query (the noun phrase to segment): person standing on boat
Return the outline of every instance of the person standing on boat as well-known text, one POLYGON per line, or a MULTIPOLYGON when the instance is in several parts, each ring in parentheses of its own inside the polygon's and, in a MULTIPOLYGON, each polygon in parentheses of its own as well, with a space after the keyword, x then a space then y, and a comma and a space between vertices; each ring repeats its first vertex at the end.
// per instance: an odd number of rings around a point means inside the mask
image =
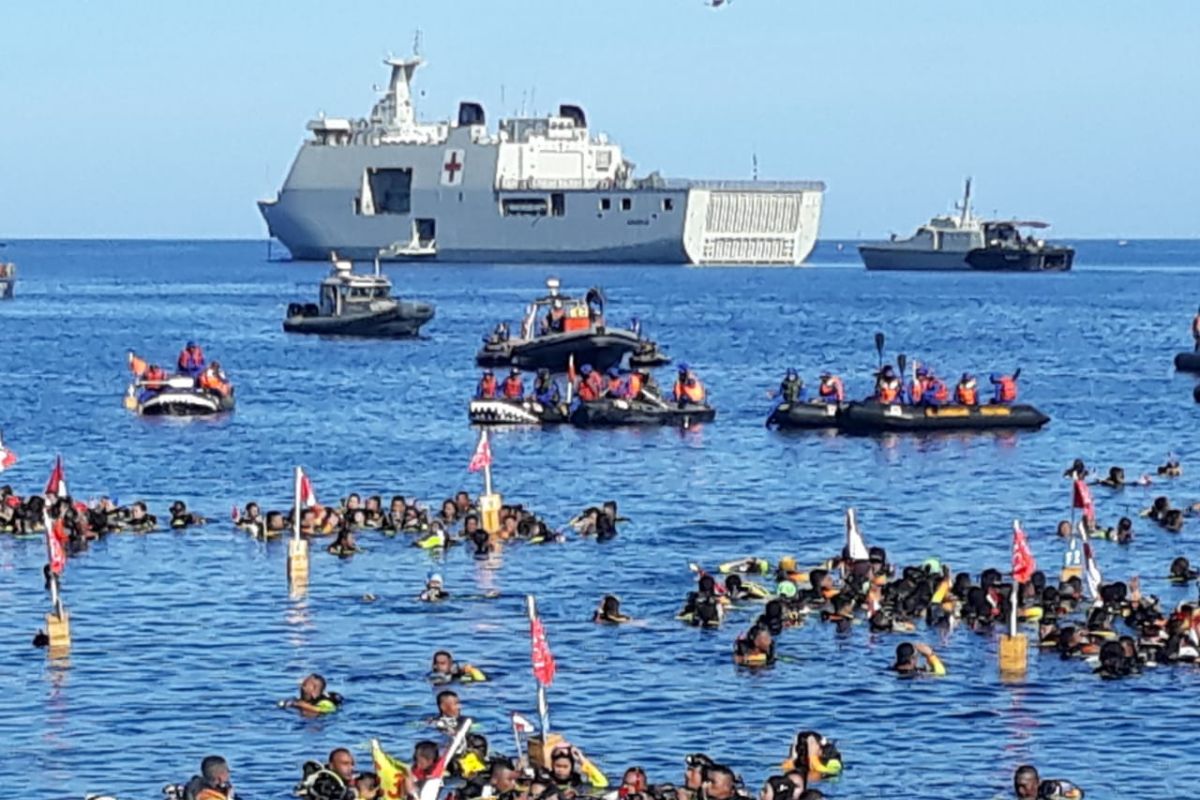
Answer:
POLYGON ((206 365, 205 358, 203 351, 194 341, 188 341, 179 355, 177 362, 177 367, 180 374, 187 375, 194 378, 199 376, 204 370, 206 365))
POLYGON ((1200 352, 1200 309, 1193 318, 1191 328, 1194 341, 1194 352, 1200 352))
POLYGON ((692 371, 687 363, 680 363, 678 370, 678 375, 673 392, 674 399, 680 406, 689 405, 704 405, 706 397, 703 385, 692 371))
POLYGON ((502 392, 504 399, 519 401, 523 400, 524 396, 524 387, 520 369, 513 367, 503 383, 502 392))
POLYGON ((496 399, 498 395, 498 386, 492 369, 485 369, 479 382, 478 382, 475 395, 476 399, 496 399))
POLYGON ((563 332, 565 324, 566 315, 561 299, 555 299, 543 320, 540 333, 542 335, 549 335, 563 332))
POLYGON ((774 395, 780 399, 780 404, 792 404, 804 402, 807 398, 807 393, 802 379, 794 368, 788 368, 778 390, 774 395))

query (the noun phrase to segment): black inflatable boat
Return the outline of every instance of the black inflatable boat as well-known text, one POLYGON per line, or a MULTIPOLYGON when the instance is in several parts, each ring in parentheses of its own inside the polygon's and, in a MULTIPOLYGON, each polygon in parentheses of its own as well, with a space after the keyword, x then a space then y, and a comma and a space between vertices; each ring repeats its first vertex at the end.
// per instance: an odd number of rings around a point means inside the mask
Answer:
POLYGON ((1175 356, 1174 363, 1175 369, 1179 371, 1200 373, 1200 352, 1180 352, 1175 356))
POLYGON ((838 415, 839 429, 854 433, 992 430, 1037 430, 1050 421, 1049 417, 1030 405, 984 405, 974 406, 950 405, 937 407, 900 404, 882 404, 872 401, 849 403, 838 415))
POLYGON ((567 422, 567 414, 564 406, 545 406, 532 400, 474 399, 469 404, 468 415, 471 423, 481 425, 535 425, 558 424, 567 422))
POLYGON ((767 419, 766 426, 780 429, 826 429, 838 427, 839 404, 817 401, 804 403, 782 403, 775 408, 767 419))
POLYGON ((688 405, 680 406, 672 403, 641 400, 606 399, 577 403, 570 413, 570 422, 579 427, 663 426, 688 427, 694 424, 712 421, 716 415, 715 409, 706 405, 688 405))

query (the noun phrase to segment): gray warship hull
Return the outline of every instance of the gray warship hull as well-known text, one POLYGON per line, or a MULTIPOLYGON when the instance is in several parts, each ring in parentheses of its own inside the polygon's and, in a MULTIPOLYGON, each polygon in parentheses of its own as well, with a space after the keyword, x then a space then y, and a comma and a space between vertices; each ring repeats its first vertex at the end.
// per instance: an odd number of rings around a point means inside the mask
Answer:
POLYGON ((486 127, 482 106, 461 103, 457 122, 423 123, 416 121, 410 83, 421 59, 388 60, 393 76, 388 90, 367 119, 321 118, 308 123, 314 136, 304 142, 277 196, 258 204, 269 231, 297 260, 326 260, 334 250, 341 258, 467 262, 586 262, 798 265, 809 255, 817 239, 824 185, 816 181, 691 181, 633 176, 633 166, 606 136, 590 134, 581 108, 565 105, 549 117, 504 119, 494 133, 486 127))

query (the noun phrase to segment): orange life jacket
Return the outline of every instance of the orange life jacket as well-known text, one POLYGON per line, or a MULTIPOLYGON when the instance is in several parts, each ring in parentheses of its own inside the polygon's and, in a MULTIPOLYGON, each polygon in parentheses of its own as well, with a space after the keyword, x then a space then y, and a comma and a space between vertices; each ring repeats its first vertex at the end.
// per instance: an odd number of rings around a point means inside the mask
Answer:
POLYGON ((877 392, 878 402, 885 404, 891 404, 896 403, 899 398, 900 392, 900 386, 898 381, 893 380, 889 382, 882 382, 878 385, 877 392))
POLYGON ((224 396, 228 394, 229 388, 228 383, 222 380, 219 374, 207 369, 200 377, 199 384, 202 389, 208 390, 224 396))
POLYGON ((1018 392, 1015 379, 1012 376, 1006 375, 999 378, 998 383, 998 400, 1002 403, 1010 403, 1016 401, 1018 392))
POLYGON ((201 348, 197 346, 193 351, 186 348, 181 352, 178 361, 178 366, 181 371, 186 371, 199 368, 203 366, 205 362, 204 354, 201 348))
POLYGON ((978 394, 976 385, 973 381, 967 384, 959 383, 956 388, 955 393, 956 402, 963 405, 978 405, 978 394))
POLYGON ((949 401, 950 395, 948 388, 943 381, 934 379, 926 382, 926 387, 934 389, 934 401, 938 403, 945 403, 949 401))
POLYGON ((828 401, 832 401, 841 402, 844 398, 844 387, 840 378, 833 376, 826 381, 824 379, 820 384, 818 390, 820 397, 828 401))
POLYGON ((144 373, 140 376, 142 381, 146 388, 153 389, 161 389, 167 378, 166 372, 160 367, 156 365, 152 365, 146 369, 144 373))
POLYGON ((630 375, 628 380, 629 394, 630 398, 635 399, 640 395, 643 387, 643 382, 641 376, 635 372, 630 375))
POLYGON ((603 392, 603 382, 601 377, 594 371, 585 378, 581 380, 578 390, 578 395, 581 400, 587 402, 598 400, 603 392))
POLYGON ((481 398, 492 399, 496 397, 497 393, 497 384, 494 376, 484 376, 479 383, 478 394, 481 398))
POLYGON ((524 389, 523 384, 520 378, 514 376, 510 376, 505 379, 503 389, 504 397, 508 399, 521 399, 524 394, 524 389))
POLYGON ((686 401, 692 404, 699 405, 703 404, 705 399, 705 395, 703 387, 700 381, 694 377, 689 381, 677 380, 674 386, 673 394, 676 401, 686 401))
POLYGON ((911 385, 909 397, 913 403, 917 403, 923 398, 927 385, 927 380, 922 378, 916 378, 911 385))

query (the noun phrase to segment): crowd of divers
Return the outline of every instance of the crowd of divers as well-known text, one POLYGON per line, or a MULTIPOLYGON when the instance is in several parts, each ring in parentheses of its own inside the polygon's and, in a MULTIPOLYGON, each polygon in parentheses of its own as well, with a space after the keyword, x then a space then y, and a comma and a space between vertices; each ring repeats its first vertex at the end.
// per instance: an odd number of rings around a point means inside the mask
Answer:
MULTIPOLYGON (((764 669, 777 661, 776 645, 785 630, 820 620, 843 634, 862 624, 873 634, 915 633, 920 626, 947 634, 960 626, 981 635, 1003 632, 1012 610, 1012 587, 1002 570, 989 568, 976 575, 955 571, 935 558, 901 568, 891 563, 884 548, 870 547, 866 559, 852 559, 847 550, 806 571, 792 558, 745 557, 724 563, 711 572, 692 563, 697 580, 676 618, 697 627, 719 627, 741 607, 761 608, 753 624, 734 641, 732 659, 743 669, 764 669)), ((1102 679, 1124 678, 1154 666, 1200 662, 1200 602, 1184 602, 1168 612, 1154 595, 1143 593, 1139 578, 1102 584, 1091 598, 1080 575, 1066 572, 1056 581, 1039 571, 1017 588, 1017 619, 1036 630, 1036 642, 1042 650, 1087 663, 1102 679)), ((414 500, 395 495, 385 510, 381 496, 350 494, 336 506, 301 508, 299 526, 304 537, 332 537, 327 552, 345 558, 359 552, 354 532, 372 530, 391 538, 403 533, 416 546, 430 551, 464 543, 476 558, 486 558, 509 543, 544 544, 564 542, 568 531, 602 541, 616 536, 621 517, 613 500, 586 509, 557 530, 519 504, 502 506, 499 532, 487 533, 471 495, 461 490, 434 513, 414 500)), ((650 785, 640 767, 629 768, 617 789, 574 747, 553 752, 549 770, 489 752, 486 738, 473 732, 451 766, 458 779, 455 800, 492 796, 506 800, 566 800, 583 795, 640 800, 728 800, 746 795, 735 772, 700 753, 688 756, 683 785, 650 785)), ((41 493, 23 498, 7 486, 0 487, 0 531, 20 535, 40 534, 46 518, 63 518, 69 554, 104 534, 158 531, 158 520, 141 500, 124 506, 105 496, 86 504, 41 493)), ((824 795, 810 784, 841 772, 841 756, 835 744, 816 732, 799 733, 783 772, 768 779, 759 796, 764 800, 810 800, 824 795)), ((365 800, 383 796, 377 773, 354 773, 353 754, 340 748, 324 764, 310 763, 298 792, 311 800, 365 800)), ((903 678, 945 676, 948 667, 926 643, 899 642, 890 669, 903 678)), ((227 763, 212 756, 192 782, 168 790, 190 800, 221 800, 232 796, 227 763)), ((258 539, 289 536, 295 511, 263 511, 252 501, 233 513, 235 525, 258 539)), ((343 703, 340 695, 326 691, 324 678, 314 674, 303 681, 299 697, 280 704, 310 714, 332 713, 343 703)), ((1082 791, 1065 780, 1039 781, 1032 767, 1022 767, 1013 779, 1017 797, 1082 797, 1082 791)), ((486 681, 486 673, 441 651, 434 658, 430 679, 438 683, 486 681)), ((422 776, 439 757, 439 744, 426 740, 416 746, 404 781, 408 795, 418 797, 422 776)), ((1161 496, 1142 515, 1169 530, 1178 530, 1179 520, 1198 508, 1176 509, 1161 496)), ((445 735, 462 715, 455 692, 447 690, 438 695, 439 714, 429 722, 445 735)), ((592 619, 601 625, 632 622, 615 594, 602 597, 592 619)), ((168 528, 181 531, 209 522, 178 500, 170 506, 168 528)), ((1170 563, 1168 581, 1188 585, 1200 575, 1184 557, 1170 563)), ((1125 517, 1112 530, 1092 525, 1092 536, 1129 543, 1133 524, 1125 517)), ((434 603, 451 597, 440 576, 432 574, 417 599, 434 603)), ((1122 469, 1114 467, 1097 485, 1117 489, 1127 486, 1122 469)), ((1166 479, 1182 474, 1177 460, 1157 469, 1166 479)), ((1087 476, 1086 466, 1078 460, 1064 474, 1072 478, 1087 476)))

